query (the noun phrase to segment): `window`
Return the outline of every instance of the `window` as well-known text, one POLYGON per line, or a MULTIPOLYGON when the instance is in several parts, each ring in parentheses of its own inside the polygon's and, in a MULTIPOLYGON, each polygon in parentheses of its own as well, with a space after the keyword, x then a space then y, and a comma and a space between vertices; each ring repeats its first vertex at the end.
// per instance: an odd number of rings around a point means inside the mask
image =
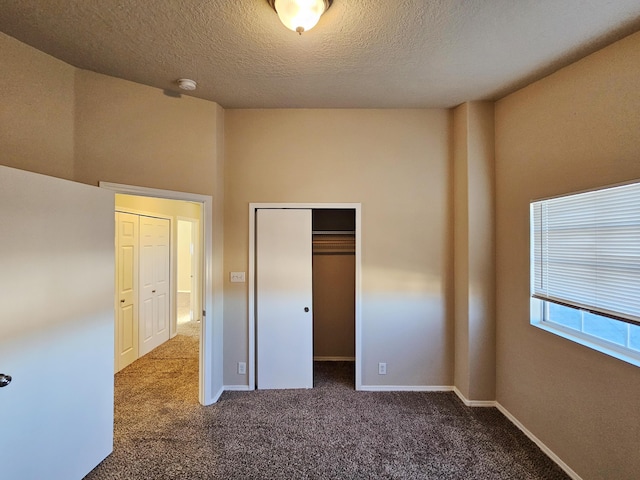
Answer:
POLYGON ((640 366, 640 183, 636 183, 539 201, 531 202, 531 320, 532 324, 587 346, 640 366))

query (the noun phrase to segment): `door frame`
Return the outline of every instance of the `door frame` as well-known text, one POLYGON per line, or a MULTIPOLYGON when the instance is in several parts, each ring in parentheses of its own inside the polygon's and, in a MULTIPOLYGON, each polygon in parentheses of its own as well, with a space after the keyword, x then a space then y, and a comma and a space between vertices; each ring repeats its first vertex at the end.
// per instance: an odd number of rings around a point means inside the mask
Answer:
POLYGON ((213 238, 212 223, 213 201, 212 196, 120 184, 100 181, 99 186, 117 193, 123 194, 196 202, 202 204, 202 226, 203 241, 202 250, 204 254, 202 261, 204 273, 202 277, 202 289, 201 298, 203 302, 203 310, 208 313, 202 316, 199 353, 199 402, 203 405, 209 405, 216 402, 218 395, 213 391, 213 372, 222 367, 213 364, 214 357, 213 353, 214 341, 213 337, 214 313, 213 300, 216 286, 214 281, 213 238))
POLYGON ((256 209, 354 209, 356 226, 355 233, 355 378, 355 390, 362 390, 362 342, 361 299, 362 295, 361 276, 362 269, 361 216, 362 203, 249 203, 249 269, 247 279, 248 287, 248 390, 256 390, 256 294, 255 262, 256 250, 256 209))

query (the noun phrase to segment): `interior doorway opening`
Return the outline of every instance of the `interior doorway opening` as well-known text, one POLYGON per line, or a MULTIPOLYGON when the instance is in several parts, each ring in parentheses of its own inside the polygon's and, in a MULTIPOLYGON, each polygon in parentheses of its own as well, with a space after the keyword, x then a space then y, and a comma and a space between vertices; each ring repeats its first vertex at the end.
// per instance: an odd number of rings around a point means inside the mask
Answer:
POLYGON ((178 329, 183 328, 193 322, 197 325, 201 320, 201 274, 202 268, 200 260, 202 256, 199 229, 200 219, 178 217, 177 222, 176 256, 177 260, 176 270, 177 294, 176 307, 177 325, 178 329))
MULTIPOLYGON (((214 403, 222 392, 213 392, 214 372, 219 372, 222 366, 218 363, 214 364, 214 357, 213 353, 214 341, 213 333, 214 327, 214 320, 211 316, 214 311, 213 302, 214 291, 213 278, 214 269, 212 215, 213 210, 212 197, 204 195, 111 183, 107 182, 100 182, 99 186, 113 191, 117 193, 160 200, 178 200, 198 204, 201 208, 198 237, 201 241, 201 255, 198 261, 200 266, 198 270, 201 274, 201 287, 198 291, 201 301, 201 316, 199 342, 199 373, 198 400, 203 405, 208 405, 214 403)), ((171 325, 177 327, 177 322, 171 325)))
POLYGON ((202 205, 197 202, 122 194, 116 194, 116 299, 115 358, 116 372, 180 334, 198 338, 200 334, 200 301, 202 289, 202 241, 199 226, 202 222, 202 205), (185 298, 187 315, 183 314, 185 298))
POLYGON ((312 209, 312 245, 313 305, 313 361, 355 361, 355 209, 312 209))

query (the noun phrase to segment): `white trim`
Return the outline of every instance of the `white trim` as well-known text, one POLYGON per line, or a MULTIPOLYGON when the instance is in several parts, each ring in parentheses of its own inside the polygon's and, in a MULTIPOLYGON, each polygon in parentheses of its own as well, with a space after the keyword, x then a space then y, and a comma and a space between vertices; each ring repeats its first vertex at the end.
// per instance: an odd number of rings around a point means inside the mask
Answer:
MULTIPOLYGON (((640 367, 640 352, 636 352, 625 347, 619 346, 607 341, 580 331, 569 328, 551 321, 542 321, 532 318, 530 322, 531 325, 540 329, 576 343, 635 366, 640 367)), ((531 299, 534 300, 541 301, 536 299, 531 299)))
POLYGON ((247 385, 226 385, 223 387, 224 391, 247 391, 254 390, 251 388, 247 385))
POLYGON ((469 407, 496 407, 497 403, 495 400, 487 401, 470 400, 466 398, 458 388, 454 385, 453 390, 454 392, 465 405, 469 407))
POLYGON ((313 359, 314 361, 331 362, 336 362, 340 361, 349 362, 353 362, 355 361, 355 357, 342 356, 314 356, 313 359))
POLYGON ((361 385, 360 391, 381 392, 391 392, 395 391, 399 392, 404 391, 429 392, 451 392, 455 388, 452 386, 441 386, 433 385, 435 386, 421 385, 361 385))
POLYGON ((221 365, 213 365, 213 337, 209 332, 213 330, 213 299, 215 287, 213 265, 213 235, 212 231, 213 201, 211 196, 191 193, 127 185, 100 181, 99 186, 117 193, 195 202, 203 204, 202 218, 204 229, 204 277, 202 282, 204 293, 204 308, 209 314, 202 319, 199 352, 199 402, 203 405, 214 404, 218 397, 212 393, 213 376, 211 371, 217 368, 222 369, 221 365))
POLYGON ((355 221, 356 225, 355 238, 355 332, 355 388, 357 390, 362 390, 362 354, 363 350, 362 337, 362 320, 361 316, 362 308, 362 218, 362 207, 360 203, 355 204, 355 221))
POLYGON ((500 403, 496 402, 496 408, 509 420, 517 427, 531 440, 552 460, 573 480, 584 480, 574 471, 563 461, 547 446, 521 423, 504 407, 500 403))
POLYGON ((251 203, 249 205, 249 261, 247 278, 248 288, 248 361, 247 365, 248 381, 248 390, 254 390, 256 385, 255 362, 255 293, 255 281, 254 277, 255 267, 255 209, 251 203))
POLYGON ((249 268, 247 280, 248 284, 248 349, 248 382, 250 391, 255 389, 255 350, 256 346, 255 337, 255 217, 256 209, 287 209, 355 209, 356 224, 355 241, 355 363, 355 390, 363 390, 361 382, 362 378, 361 372, 362 358, 362 329, 361 312, 362 284, 361 280, 362 270, 361 266, 362 260, 362 252, 361 203, 249 203, 249 268))
POLYGON ((224 392, 225 391, 225 387, 224 386, 219 389, 219 390, 212 398, 212 403, 216 403, 224 392))

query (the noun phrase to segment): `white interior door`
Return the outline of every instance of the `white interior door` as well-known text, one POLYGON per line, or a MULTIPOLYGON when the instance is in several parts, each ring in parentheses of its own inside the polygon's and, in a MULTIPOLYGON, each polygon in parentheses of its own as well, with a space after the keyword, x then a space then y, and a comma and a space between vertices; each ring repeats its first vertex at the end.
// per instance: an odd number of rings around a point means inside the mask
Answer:
POLYGON ((0 373, 12 375, 12 382, 0 390, 0 450, 3 459, 0 474, 2 479, 81 479, 113 450, 114 268, 114 196, 112 192, 90 186, 0 166, 0 373))
POLYGON ((169 286, 170 266, 170 220, 141 216, 139 229, 140 241, 139 261, 140 289, 139 314, 140 318, 139 337, 139 351, 141 357, 163 343, 169 340, 170 336, 169 286))
POLYGON ((138 244, 139 216, 127 213, 116 212, 116 283, 117 301, 116 312, 117 316, 115 337, 116 357, 116 371, 120 371, 138 358, 138 315, 137 302, 138 280, 138 244))
POLYGON ((256 218, 256 311, 257 333, 257 388, 264 389, 313 388, 312 257, 312 221, 311 210, 283 209, 259 209, 256 218))

